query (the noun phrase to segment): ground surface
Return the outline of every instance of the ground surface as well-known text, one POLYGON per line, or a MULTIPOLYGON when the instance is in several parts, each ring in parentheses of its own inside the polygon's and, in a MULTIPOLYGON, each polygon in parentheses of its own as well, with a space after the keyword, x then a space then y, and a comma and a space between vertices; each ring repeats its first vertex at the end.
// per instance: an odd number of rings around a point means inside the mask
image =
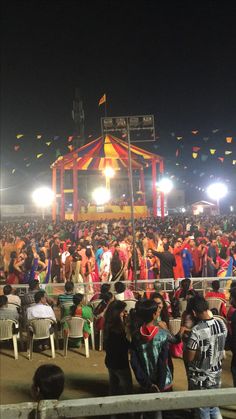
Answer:
MULTIPOLYGON (((29 362, 26 352, 19 352, 19 359, 15 361, 13 355, 13 350, 7 349, 5 344, 1 343, 0 350, 0 404, 5 404, 32 401, 30 390, 34 371, 41 365, 45 363, 54 363, 60 366, 64 370, 66 378, 66 383, 64 392, 61 399, 73 399, 85 397, 92 397, 108 395, 108 376, 107 371, 104 365, 104 352, 94 351, 90 350, 90 358, 86 359, 84 355, 84 348, 69 350, 67 358, 63 358, 63 350, 57 350, 55 361, 50 358, 50 350, 42 353, 33 353, 33 359, 29 362)), ((174 359, 174 390, 183 390, 187 389, 186 377, 184 368, 183 361, 179 359, 174 359)), ((224 362, 222 380, 222 387, 232 387, 232 380, 230 370, 230 363, 231 357, 228 352, 227 358, 224 362)), ((138 391, 138 386, 135 386, 135 391, 138 391)))

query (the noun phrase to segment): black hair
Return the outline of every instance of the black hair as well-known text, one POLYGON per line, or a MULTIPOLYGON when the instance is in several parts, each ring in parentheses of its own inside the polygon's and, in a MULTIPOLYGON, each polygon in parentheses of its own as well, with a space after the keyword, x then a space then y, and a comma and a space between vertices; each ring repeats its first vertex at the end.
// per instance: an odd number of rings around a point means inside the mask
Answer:
POLYGON ((117 283, 116 281, 114 287, 116 292, 119 293, 121 293, 125 291, 125 284, 123 282, 119 281, 117 283))
POLYGON ((75 253, 76 249, 76 247, 74 246, 70 246, 68 249, 68 250, 71 256, 72 255, 75 253))
POLYGON ((0 295, 0 307, 1 307, 7 304, 8 300, 6 296, 7 295, 0 295))
POLYGON ((193 310, 198 314, 201 314, 209 309, 208 303, 205 299, 205 298, 199 295, 197 295, 191 299, 192 309, 193 310))
POLYGON ((39 391, 39 399, 47 399, 45 400, 54 399, 58 399, 62 393, 64 389, 65 376, 63 370, 59 366, 52 364, 44 364, 39 367, 35 372, 33 379, 33 385, 35 389, 39 391))
POLYGON ((8 284, 3 287, 3 291, 4 295, 8 295, 11 294, 12 290, 12 286, 9 284, 8 284))
POLYGON ((37 288, 38 288, 39 284, 38 280, 31 280, 29 283, 29 290, 33 291, 34 290, 37 288))
POLYGON ((219 292, 220 284, 219 280, 214 280, 212 283, 212 289, 217 292, 218 290, 219 292))
POLYGON ((153 316, 157 311, 158 307, 157 303, 153 300, 143 300, 139 306, 138 304, 137 313, 142 322, 146 324, 151 322, 153 320, 153 316))
POLYGON ((65 284, 65 290, 66 292, 70 292, 73 291, 74 287, 74 283, 71 281, 67 281, 65 284))
POLYGON ((112 292, 108 292, 103 295, 103 300, 107 303, 111 300, 113 296, 112 292))
POLYGON ((168 308, 165 300, 161 294, 157 292, 155 292, 151 295, 151 299, 154 300, 157 298, 161 300, 163 305, 163 307, 160 314, 161 320, 164 321, 169 327, 169 319, 168 308))
POLYGON ((46 257, 45 252, 41 250, 39 253, 39 257, 40 261, 42 261, 44 263, 46 259, 46 257))
POLYGON ((17 254, 14 250, 12 253, 11 251, 10 258, 10 262, 8 268, 9 275, 11 273, 14 273, 14 262, 17 257, 17 254))
POLYGON ((184 298, 185 300, 188 291, 191 284, 191 280, 188 278, 186 278, 182 280, 180 284, 181 290, 181 294, 180 292, 179 298, 184 298))
POLYGON ((34 295, 34 299, 36 304, 40 302, 40 300, 45 296, 45 292, 44 290, 40 290, 34 295))
POLYGON ((92 256, 92 252, 91 248, 86 248, 85 254, 87 258, 91 258, 92 256))
POLYGON ((115 300, 109 304, 104 316, 105 321, 104 326, 104 337, 105 343, 108 338, 110 332, 117 333, 124 333, 124 325, 121 319, 120 314, 125 310, 126 304, 124 301, 115 300))
POLYGON ((164 243, 164 247, 163 245, 164 251, 168 251, 169 249, 169 243, 164 243))
POLYGON ((75 303, 71 306, 70 311, 72 316, 76 315, 75 314, 76 309, 79 304, 81 304, 82 301, 84 297, 84 295, 80 293, 76 293, 78 294, 73 295, 73 303, 75 303))
POLYGON ((101 300, 103 298, 104 294, 107 294, 105 293, 109 292, 111 285, 107 283, 105 283, 101 285, 100 296, 101 300))

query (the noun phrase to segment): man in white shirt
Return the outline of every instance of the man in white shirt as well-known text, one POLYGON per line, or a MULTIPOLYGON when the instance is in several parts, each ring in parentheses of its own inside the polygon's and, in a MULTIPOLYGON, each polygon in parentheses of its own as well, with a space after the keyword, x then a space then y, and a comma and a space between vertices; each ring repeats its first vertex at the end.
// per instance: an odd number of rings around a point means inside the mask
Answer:
POLYGON ((45 291, 41 290, 35 294, 35 305, 28 307, 27 312, 27 318, 29 321, 33 319, 42 318, 51 318, 56 323, 56 319, 55 314, 52 308, 48 305, 47 306, 47 301, 45 293, 45 291))
POLYGON ((12 286, 9 284, 8 284, 4 286, 3 290, 3 294, 7 297, 8 301, 8 304, 14 304, 18 306, 22 305, 21 304, 21 300, 19 296, 18 295, 14 295, 12 286))

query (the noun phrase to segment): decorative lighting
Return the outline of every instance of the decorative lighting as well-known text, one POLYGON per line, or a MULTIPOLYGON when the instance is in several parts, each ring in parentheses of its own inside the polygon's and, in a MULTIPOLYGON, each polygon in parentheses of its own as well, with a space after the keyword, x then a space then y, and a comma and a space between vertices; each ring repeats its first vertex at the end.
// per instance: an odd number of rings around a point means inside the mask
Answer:
POLYGON ((113 178, 115 174, 115 171, 112 167, 108 166, 107 166, 104 171, 105 176, 111 178, 113 178))

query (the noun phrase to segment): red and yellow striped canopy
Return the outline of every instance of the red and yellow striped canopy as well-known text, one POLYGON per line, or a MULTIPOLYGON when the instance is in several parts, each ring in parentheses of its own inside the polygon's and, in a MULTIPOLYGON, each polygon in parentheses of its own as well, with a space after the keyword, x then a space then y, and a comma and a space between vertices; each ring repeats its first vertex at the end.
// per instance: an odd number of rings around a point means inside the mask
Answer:
MULTIPOLYGON (((64 170, 71 170, 75 160, 77 163, 77 170, 104 170, 107 166, 111 167, 115 170, 119 170, 123 168, 128 169, 128 143, 110 135, 96 139, 72 152, 60 157, 52 164, 52 168, 58 168, 64 166, 64 170)), ((132 169, 140 169, 149 165, 153 159, 157 162, 161 162, 162 157, 135 146, 131 144, 131 153, 132 169)))

